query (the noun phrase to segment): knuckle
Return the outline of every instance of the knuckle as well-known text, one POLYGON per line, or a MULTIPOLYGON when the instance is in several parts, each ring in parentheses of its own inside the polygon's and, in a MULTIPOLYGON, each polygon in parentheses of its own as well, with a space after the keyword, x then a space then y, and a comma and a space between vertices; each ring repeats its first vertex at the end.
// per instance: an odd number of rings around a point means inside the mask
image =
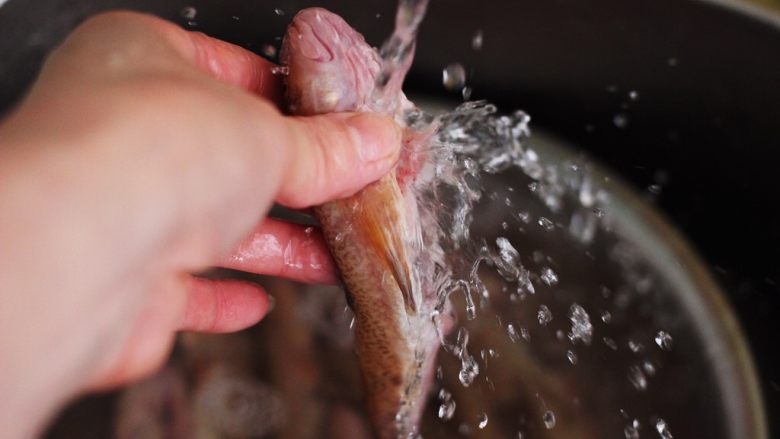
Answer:
POLYGON ((122 36, 129 31, 142 31, 146 33, 150 31, 163 32, 169 31, 174 28, 178 29, 174 24, 153 16, 147 14, 126 10, 111 10, 91 16, 86 19, 75 29, 74 34, 108 31, 117 36, 122 36))

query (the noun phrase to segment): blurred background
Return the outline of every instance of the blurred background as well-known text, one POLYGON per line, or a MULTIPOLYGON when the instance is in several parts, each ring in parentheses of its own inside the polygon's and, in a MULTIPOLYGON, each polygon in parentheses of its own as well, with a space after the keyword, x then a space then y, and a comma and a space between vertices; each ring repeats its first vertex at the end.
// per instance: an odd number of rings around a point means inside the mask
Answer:
MULTIPOLYGON (((442 86, 442 68, 456 61, 465 66, 472 99, 488 99, 506 111, 521 108, 531 114, 533 127, 552 133, 601 162, 626 181, 682 231, 721 286, 746 335, 759 372, 759 382, 775 438, 780 432, 780 350, 778 322, 780 311, 780 189, 776 148, 780 145, 780 2, 776 0, 735 1, 631 0, 521 0, 451 1, 433 0, 418 42, 418 54, 406 85, 408 91, 455 103, 463 99, 442 86), (474 35, 479 32, 483 41, 479 51, 472 48, 474 35)), ((33 80, 44 56, 82 19, 104 9, 125 8, 151 12, 273 58, 266 46, 278 46, 291 15, 302 7, 320 4, 341 14, 377 46, 391 32, 395 3, 384 1, 293 1, 65 0, 0 0, 0 115, 11 110, 33 80), (197 8, 195 18, 181 15, 184 7, 197 8)), ((92 409, 105 410, 98 402, 92 409)))

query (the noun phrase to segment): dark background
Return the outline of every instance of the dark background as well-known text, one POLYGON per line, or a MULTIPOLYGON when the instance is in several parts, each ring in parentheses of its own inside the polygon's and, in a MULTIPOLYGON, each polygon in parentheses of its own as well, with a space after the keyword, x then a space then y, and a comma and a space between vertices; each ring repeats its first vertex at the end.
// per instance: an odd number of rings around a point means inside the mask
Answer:
MULTIPOLYGON (((672 0, 643 1, 639 0, 518 0, 458 1, 434 0, 422 28, 415 65, 408 81, 408 90, 459 98, 441 86, 441 68, 455 60, 465 64, 474 98, 487 98, 506 110, 521 108, 531 113, 534 126, 553 132, 605 163, 653 200, 688 237, 720 281, 743 326, 760 372, 760 385, 768 405, 768 416, 775 432, 780 432, 780 360, 776 321, 780 308, 780 256, 780 166, 775 149, 780 147, 780 19, 767 12, 756 14, 703 2, 672 0), (481 51, 471 50, 471 38, 478 29, 485 35, 481 51), (622 129, 613 123, 616 115, 628 121, 622 129), (660 194, 647 192, 649 185, 659 185, 660 194), (628 96, 631 90, 639 94, 635 101, 628 96)), ((43 57, 75 24, 99 10, 121 7, 153 12, 186 25, 179 13, 183 6, 194 6, 199 11, 191 27, 259 52, 265 43, 277 46, 292 13, 315 2, 293 1, 151 1, 11 0, 0 9, 0 114, 11 109, 33 80, 43 57), (275 7, 285 11, 281 16, 274 13, 275 7)), ((318 3, 339 13, 377 45, 391 30, 394 2, 375 0, 358 2, 326 1, 318 3)))

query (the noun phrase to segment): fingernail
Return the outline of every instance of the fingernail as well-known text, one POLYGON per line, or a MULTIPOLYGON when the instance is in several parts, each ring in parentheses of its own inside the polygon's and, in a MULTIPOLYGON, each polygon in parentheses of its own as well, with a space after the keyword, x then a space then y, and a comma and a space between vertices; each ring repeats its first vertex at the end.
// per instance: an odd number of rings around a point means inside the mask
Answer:
POLYGON ((263 318, 266 316, 274 310, 276 304, 276 300, 274 296, 270 294, 266 294, 267 300, 267 308, 264 313, 263 318))
POLYGON ((365 113, 350 117, 345 121, 352 131, 358 150, 358 155, 361 161, 366 162, 372 162, 380 160, 394 159, 397 155, 400 149, 401 139, 401 129, 391 118, 377 114, 365 113))

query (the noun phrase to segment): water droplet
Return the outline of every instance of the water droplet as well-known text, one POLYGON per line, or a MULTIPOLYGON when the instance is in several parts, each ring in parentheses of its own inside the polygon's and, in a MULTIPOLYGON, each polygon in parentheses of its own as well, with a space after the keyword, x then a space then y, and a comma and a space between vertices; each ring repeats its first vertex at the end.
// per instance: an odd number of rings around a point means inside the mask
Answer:
POLYGON ((632 353, 638 353, 644 350, 644 346, 643 344, 632 339, 628 339, 628 346, 632 353))
POLYGON ((180 12, 180 16, 186 20, 191 21, 195 19, 197 15, 197 11, 198 12, 196 8, 192 6, 187 6, 183 8, 182 8, 180 12))
POLYGON ((472 49, 476 51, 481 50, 483 43, 483 34, 482 30, 477 30, 473 36, 472 39, 471 43, 472 49))
POLYGON ((624 434, 626 439, 640 439, 639 431, 641 426, 638 420, 634 419, 630 424, 626 426, 624 430, 624 434))
POLYGON ((628 378, 631 383, 637 390, 641 391, 645 391, 648 386, 648 382, 646 377, 642 370, 637 366, 630 366, 629 371, 628 378))
POLYGON ((656 369, 654 365, 649 361, 645 361, 642 363, 642 367, 645 373, 649 376, 654 376, 656 372, 656 369))
POLYGON ((456 408, 456 404, 452 397, 451 393, 443 389, 441 389, 438 396, 441 403, 438 410, 438 417, 443 420, 449 420, 453 417, 456 408))
MULTIPOLYGON (((271 73, 275 75, 280 75, 285 76, 289 75, 289 67, 285 66, 276 66, 271 69, 271 73)), ((340 236, 335 237, 338 239, 339 237, 340 236)))
POLYGON ((270 58, 275 58, 277 53, 277 52, 276 48, 272 45, 268 44, 264 44, 261 49, 261 52, 265 57, 270 58))
POLYGON ((616 93, 618 89, 617 85, 611 84, 606 87, 607 92, 610 93, 616 93))
POLYGON ((552 286, 558 283, 558 278, 556 273, 549 267, 544 267, 542 270, 541 279, 548 285, 552 286))
POLYGON ((479 368, 477 362, 472 358, 474 357, 470 357, 463 361, 462 367, 459 373, 459 379, 463 386, 467 387, 472 384, 474 380, 479 373, 479 368))
POLYGON ((507 325, 507 332, 511 341, 515 343, 519 341, 519 335, 513 324, 511 324, 511 323, 507 325))
POLYGON ((568 360, 572 365, 576 365, 578 361, 578 358, 575 352, 571 350, 568 350, 566 354, 566 356, 568 360))
POLYGON ((611 322, 612 316, 610 312, 606 310, 602 310, 601 313, 601 319, 605 324, 609 324, 611 322))
POLYGON ((672 433, 671 433, 665 420, 658 418, 655 423, 655 428, 659 435, 663 439, 673 439, 672 433))
POLYGON ((547 218, 545 217, 540 217, 538 221, 538 225, 545 229, 545 230, 549 232, 553 230, 555 226, 553 222, 547 218))
POLYGON ((525 439, 525 438, 524 434, 520 431, 518 431, 517 434, 516 439, 525 439))
POLYGON ((375 16, 375 18, 379 19, 380 17, 381 19, 381 15, 380 13, 376 13, 375 16))
POLYGON ((629 90, 628 96, 630 100, 635 101, 639 98, 639 93, 635 90, 631 90, 630 92, 629 90))
POLYGON ((581 204, 585 207, 592 207, 595 201, 595 197, 593 193, 593 187, 591 179, 586 176, 583 179, 580 185, 579 192, 579 199, 581 204))
POLYGON ((240 20, 240 17, 239 16, 235 16, 235 15, 231 17, 233 20, 238 21, 240 20))
POLYGON ((657 184, 653 184, 649 186, 648 185, 647 191, 654 195, 658 195, 660 194, 662 190, 662 186, 657 184))
POLYGON ((539 309, 537 313, 537 317, 539 324, 543 327, 550 323, 553 319, 553 315, 549 309, 546 305, 540 305, 539 309))
POLYGON ((472 92, 472 91, 471 87, 465 86, 464 86, 462 90, 462 96, 464 101, 468 101, 470 99, 472 92))
POLYGON ((496 240, 496 244, 499 249, 499 259, 495 261, 500 275, 509 280, 514 280, 518 278, 521 272, 520 256, 518 251, 514 248, 508 239, 503 237, 498 237, 496 240))
POLYGON ((603 337, 603 341, 605 345, 607 345, 610 349, 614 350, 618 350, 618 346, 616 342, 611 338, 607 337, 603 337))
POLYGON ((479 429, 483 429, 487 426, 488 422, 488 417, 486 413, 483 413, 479 415, 478 422, 478 427, 479 429))
POLYGON ((589 316, 582 306, 575 303, 571 305, 569 312, 569 317, 571 324, 571 331, 569 334, 569 338, 573 343, 579 340, 588 345, 590 344, 592 339, 593 329, 589 316))
POLYGON ((442 82, 445 88, 450 91, 459 90, 465 86, 466 76, 465 68, 459 63, 454 63, 445 67, 442 72, 442 82))
POLYGON ((547 429, 551 429, 555 427, 556 421, 555 415, 551 410, 547 410, 543 415, 543 420, 544 424, 547 429))
POLYGON ((278 8, 276 8, 275 7, 274 12, 277 16, 283 16, 285 13, 282 9, 278 8))
POLYGON ((613 116, 613 124, 618 128, 623 129, 627 128, 629 123, 629 119, 627 115, 624 113, 618 113, 613 116))
POLYGON ((678 59, 674 57, 671 57, 667 59, 667 65, 670 67, 674 67, 678 65, 678 59))
POLYGON ((531 218, 529 213, 524 211, 520 211, 522 212, 517 212, 515 215, 518 220, 526 224, 528 224, 529 223, 531 218))
POLYGON ((672 349, 673 341, 671 335, 666 332, 661 330, 656 334, 655 339, 655 343, 662 349, 668 351, 672 349))

